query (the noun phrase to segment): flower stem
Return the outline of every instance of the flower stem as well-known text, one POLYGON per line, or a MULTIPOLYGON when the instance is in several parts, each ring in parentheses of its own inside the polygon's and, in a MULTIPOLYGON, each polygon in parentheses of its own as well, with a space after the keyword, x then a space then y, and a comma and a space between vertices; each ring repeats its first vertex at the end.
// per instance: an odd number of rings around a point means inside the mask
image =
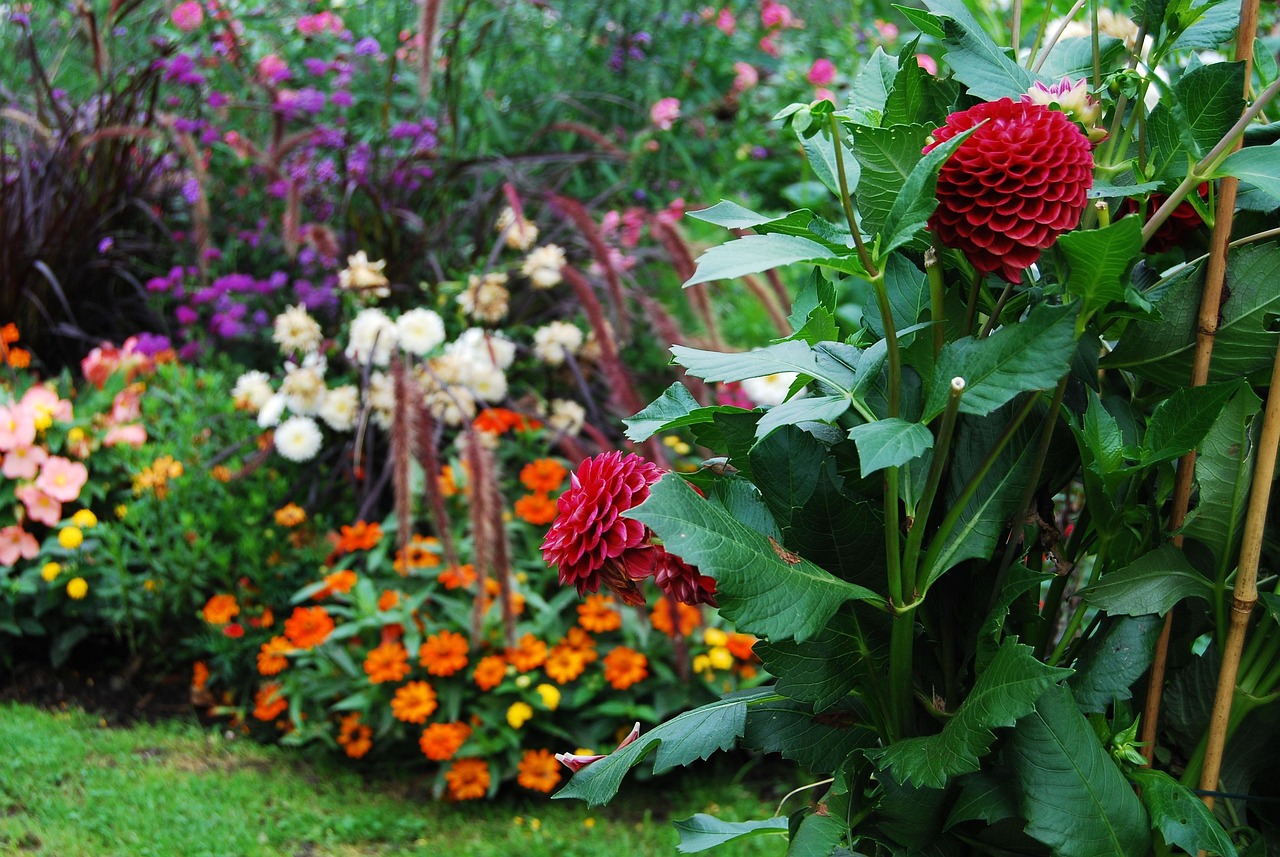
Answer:
POLYGON ((904 593, 914 600, 918 597, 919 582, 916 576, 923 533, 927 528, 932 506, 939 488, 956 422, 959 406, 966 385, 965 378, 955 376, 950 383, 949 396, 933 451, 933 455, 917 516, 909 531, 904 558, 905 567, 903 574, 904 583, 909 582, 909 590, 904 593))
POLYGON ((924 261, 930 289, 930 311, 933 328, 934 357, 938 356, 945 341, 945 284, 941 262, 936 245, 931 247, 925 252, 924 261))
POLYGON ((832 112, 830 119, 838 180, 842 205, 856 247, 860 262, 870 277, 874 278, 879 275, 862 238, 845 172, 842 139, 838 117, 832 112))

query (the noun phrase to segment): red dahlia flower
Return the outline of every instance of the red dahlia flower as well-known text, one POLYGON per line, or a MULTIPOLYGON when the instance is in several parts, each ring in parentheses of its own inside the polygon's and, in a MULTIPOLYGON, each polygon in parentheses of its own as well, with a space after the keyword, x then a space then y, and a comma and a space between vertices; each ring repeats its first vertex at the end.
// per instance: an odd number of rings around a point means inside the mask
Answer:
POLYGON ((663 591, 684 603, 714 603, 715 582, 652 543, 652 533, 644 524, 621 515, 649 497, 649 486, 662 477, 662 469, 636 455, 611 452, 586 459, 571 477, 571 485, 557 501, 558 514, 542 545, 544 560, 559 567, 560 585, 574 584, 580 595, 598 591, 602 581, 626 603, 639 607, 645 603, 636 582, 652 576, 663 591))
POLYGON ((938 206, 927 224, 944 245, 961 250, 978 271, 997 274, 1013 284, 1061 234, 1077 226, 1093 179, 1094 164, 1089 140, 1066 115, 1039 104, 1018 103, 1006 98, 951 114, 924 152, 984 122, 951 156, 940 169, 936 192, 938 206))
MULTIPOLYGON (((1170 215, 1145 244, 1145 251, 1151 253, 1161 253, 1166 252, 1180 245, 1190 235, 1204 225, 1204 221, 1190 200, 1185 200, 1172 211, 1170 215)), ((1168 200, 1168 195, 1156 192, 1151 194, 1148 201, 1147 221, 1168 200)), ((1119 207, 1122 215, 1132 214, 1140 209, 1133 199, 1128 199, 1119 207)), ((1202 183, 1198 188, 1198 193, 1204 199, 1208 199, 1209 183, 1202 183)))

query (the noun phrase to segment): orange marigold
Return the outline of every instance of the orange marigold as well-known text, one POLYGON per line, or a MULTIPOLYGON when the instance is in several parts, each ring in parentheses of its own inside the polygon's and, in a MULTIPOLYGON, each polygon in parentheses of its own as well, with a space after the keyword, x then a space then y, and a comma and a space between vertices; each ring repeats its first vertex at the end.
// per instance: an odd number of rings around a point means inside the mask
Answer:
POLYGON ((431 685, 424 681, 413 681, 397 689, 391 704, 391 708, 395 718, 403 722, 423 724, 438 707, 437 696, 431 685))
POLYGON ((701 611, 695 606, 678 602, 673 605, 672 600, 664 597, 655 607, 650 616, 652 626, 657 630, 669 636, 675 636, 675 621, 678 621, 679 632, 680 636, 689 636, 702 621, 701 611), (673 622, 673 608, 675 614, 673 622))
POLYGON ((568 473, 567 469, 556 460, 548 458, 542 458, 526 464, 522 469, 519 475, 520 482, 530 491, 536 493, 548 494, 560 488, 568 473))
POLYGON ((216 625, 225 625, 242 611, 234 595, 228 594, 216 594, 208 600, 202 611, 202 615, 206 622, 216 625))
POLYGON ((31 352, 25 349, 17 347, 11 347, 7 349, 6 361, 9 367, 16 369, 25 369, 29 367, 31 362, 31 352))
POLYGON ((548 749, 526 750, 518 766, 517 784, 524 788, 545 793, 550 793, 561 780, 560 764, 548 749))
POLYGON ((743 661, 750 661, 756 659, 752 648, 758 639, 752 635, 739 633, 730 633, 725 644, 734 657, 743 661))
POLYGON ((288 709, 289 703, 281 694, 282 686, 277 683, 269 683, 261 686, 255 695, 255 707, 252 715, 260 721, 272 721, 288 709))
POLYGON ((431 635, 421 646, 418 653, 420 662, 432 675, 443 676, 452 675, 466 666, 468 645, 466 639, 460 634, 447 630, 443 630, 436 634, 431 635))
POLYGON ((617 690, 624 690, 641 681, 648 676, 648 661, 644 654, 625 646, 617 646, 604 657, 604 675, 607 682, 617 690))
POLYGON ((294 646, 301 649, 309 649, 324 642, 336 627, 333 620, 325 608, 317 606, 309 608, 295 607, 293 613, 284 623, 285 635, 294 646))
POLYGON ((521 637, 516 648, 507 650, 507 657, 510 663, 521 673, 530 671, 542 665, 547 658, 548 648, 545 642, 530 633, 526 633, 521 637))
POLYGON ((379 597, 377 604, 378 609, 385 612, 393 609, 399 604, 401 595, 397 590, 384 590, 379 597))
MULTIPOLYGON (((460 491, 457 472, 452 465, 446 465, 441 468, 441 473, 438 479, 438 484, 441 494, 446 497, 456 496, 460 491)), ((470 495, 469 473, 464 463, 461 467, 462 476, 467 477, 462 487, 465 497, 470 495)))
POLYGON ((345 594, 351 591, 358 581, 358 576, 353 570, 343 569, 324 576, 325 587, 315 593, 314 599, 319 600, 334 594, 345 594))
POLYGON ((372 684, 402 680, 410 671, 407 650, 398 642, 386 642, 369 651, 363 666, 372 684))
POLYGON ((293 646, 285 636, 276 636, 261 645, 257 658, 257 667, 260 675, 276 675, 283 671, 288 665, 288 659, 284 656, 293 651, 293 646))
POLYGON ((291 502, 276 510, 274 514, 274 519, 277 525, 288 528, 297 526, 305 522, 306 518, 306 513, 301 507, 291 502))
POLYGON ((461 721, 451 723, 432 723, 423 732, 419 742, 421 750, 427 758, 436 761, 444 761, 452 758, 471 734, 471 727, 461 721))
POLYGON ((437 578, 446 589, 451 590, 468 587, 475 583, 477 576, 473 564, 466 564, 458 566, 454 566, 440 572, 437 578))
POLYGON ((0 343, 11 344, 20 340, 20 333, 18 328, 15 323, 11 322, 0 328, 0 343))
POLYGON ((522 520, 533 525, 544 525, 549 524, 556 519, 558 512, 556 501, 552 500, 546 493, 534 493, 525 495, 516 500, 514 507, 515 514, 522 520))
POLYGON ((340 536, 334 551, 340 554, 360 550, 371 550, 381 541, 383 534, 380 524, 358 521, 353 525, 340 527, 340 536))
POLYGON ((477 757, 457 760, 445 774, 449 796, 452 800, 459 801, 483 798, 487 793, 492 779, 487 762, 477 757))
POLYGON ((565 684, 579 677, 585 669, 587 662, 586 656, 580 651, 559 643, 551 652, 543 666, 547 675, 561 685, 565 684))
POLYGON ((595 639, 583 629, 577 626, 569 628, 565 638, 559 643, 580 652, 588 663, 593 662, 598 658, 595 639))
POLYGON ((340 732, 336 739, 337 743, 344 748, 344 752, 351 758, 359 759, 368 753, 372 745, 372 731, 370 727, 360 723, 360 715, 356 712, 342 718, 340 725, 340 732))
POLYGON ((473 673, 473 679, 481 690, 488 691, 502 682, 506 672, 506 661, 501 655, 490 655, 480 660, 473 673))
POLYGON ((193 670, 191 682, 192 690, 201 691, 206 688, 210 675, 210 671, 204 661, 196 661, 193 666, 193 670))
POLYGON ((584 629, 591 632, 600 633, 611 631, 620 628, 622 623, 622 617, 620 612, 613 608, 614 601, 611 597, 600 594, 592 594, 587 597, 584 603, 578 605, 579 625, 584 629))

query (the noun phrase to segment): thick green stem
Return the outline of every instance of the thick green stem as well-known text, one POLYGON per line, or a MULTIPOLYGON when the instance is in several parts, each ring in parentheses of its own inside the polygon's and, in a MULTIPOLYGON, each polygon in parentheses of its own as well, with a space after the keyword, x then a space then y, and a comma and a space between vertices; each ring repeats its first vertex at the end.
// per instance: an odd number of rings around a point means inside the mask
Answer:
POLYGON ((930 310, 933 327, 933 335, 934 357, 938 356, 945 342, 945 284, 943 270, 937 247, 932 245, 925 253, 924 262, 930 289, 930 310))
POLYGON ((878 277, 878 272, 863 241, 857 219, 845 171, 842 138, 838 119, 834 113, 830 115, 830 120, 841 201, 861 264, 869 276, 873 278, 878 277))
POLYGON ((964 377, 956 377, 951 380, 948 400, 934 447, 930 468, 916 518, 909 530, 904 558, 904 583, 909 582, 909 588, 903 593, 914 601, 918 596, 919 581, 916 576, 919 564, 919 556, 924 532, 927 528, 932 506, 937 494, 945 468, 950 443, 953 435, 960 403, 966 384, 964 377))
POLYGON ((891 631, 889 672, 890 691, 892 696, 896 722, 896 732, 893 736, 894 740, 910 736, 913 731, 911 721, 913 683, 912 678, 915 623, 915 609, 895 615, 891 631))
POLYGON ((984 274, 980 271, 975 270, 971 283, 968 302, 966 309, 965 323, 963 329, 967 335, 972 332, 976 320, 981 286, 984 280, 984 274))

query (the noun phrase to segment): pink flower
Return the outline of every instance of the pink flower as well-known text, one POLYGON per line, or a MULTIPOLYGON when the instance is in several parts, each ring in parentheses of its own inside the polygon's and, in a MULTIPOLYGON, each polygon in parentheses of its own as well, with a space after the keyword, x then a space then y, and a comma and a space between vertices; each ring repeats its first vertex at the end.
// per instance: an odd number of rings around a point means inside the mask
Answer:
POLYGON ((824 87, 815 90, 814 96, 814 100, 819 101, 825 100, 835 104, 836 102, 836 97, 833 91, 824 87))
POLYGON ((147 441, 147 434, 145 428, 139 424, 117 425, 108 430, 102 441, 102 446, 111 447, 118 445, 126 445, 135 448, 139 448, 147 441))
POLYGON ((336 35, 342 33, 345 28, 342 18, 328 10, 316 14, 299 18, 297 22, 298 31, 302 34, 307 36, 320 35, 326 32, 330 32, 336 35))
POLYGON ((178 30, 185 32, 190 32, 201 25, 203 18, 203 11, 199 3, 194 0, 186 0, 176 6, 171 15, 171 21, 178 30))
POLYGON ((937 75, 938 71, 937 61, 931 55, 923 53, 917 53, 915 57, 918 65, 931 75, 937 75))
POLYGON ((269 54, 260 59, 257 65, 257 75, 267 84, 273 86, 291 77, 291 73, 286 62, 274 54, 269 54))
POLYGON ((88 477, 87 467, 83 463, 77 462, 58 456, 51 456, 43 464, 35 486, 59 502, 72 502, 77 499, 88 477))
POLYGON ((0 470, 6 478, 14 480, 21 479, 29 480, 34 479, 40 466, 48 457, 47 451, 42 447, 34 445, 15 446, 4 455, 3 466, 0 470))
POLYGON ((0 452, 34 444, 36 435, 34 413, 22 403, 13 403, 6 405, 0 405, 0 452))
POLYGON ((715 25, 720 31, 726 35, 732 35, 736 29, 736 21, 735 17, 728 7, 724 7, 718 12, 715 25))
POLYGON ((39 545, 35 538, 16 524, 0 529, 0 566, 11 567, 16 563, 19 558, 31 559, 39 554, 39 545))
POLYGON ((679 99, 672 97, 666 97, 653 104, 650 110, 650 121, 658 128, 663 131, 670 130, 680 114, 681 103, 679 99))
POLYGON ((70 422, 73 418, 73 408, 70 401, 62 400, 52 388, 42 385, 37 385, 28 389, 21 400, 21 404, 29 409, 36 418, 47 416, 55 422, 70 422))
POLYGON ((61 519, 62 510, 61 503, 48 495, 33 484, 28 484, 20 487, 15 491, 15 495, 24 505, 29 519, 52 527, 57 526, 61 519))
POLYGON ((761 9, 761 22, 767 29, 791 27, 795 25, 795 19, 790 9, 786 6, 773 0, 764 0, 761 9))
POLYGON ((834 65, 830 60, 824 58, 820 58, 815 60, 807 74, 807 79, 814 87, 826 87, 833 81, 836 75, 836 69, 834 65))
POLYGON ((141 418, 140 392, 136 385, 123 390, 116 395, 113 401, 110 419, 113 423, 125 423, 141 418))
POLYGON ((759 81, 759 76, 758 72, 754 66, 748 63, 739 61, 734 63, 735 77, 733 88, 734 92, 743 92, 757 85, 759 81))
MULTIPOLYGON (((555 758, 575 773, 590 764, 607 757, 603 754, 593 755, 582 755, 567 753, 555 754, 555 758)), ((640 732, 640 723, 636 722, 628 735, 621 741, 616 749, 620 750, 626 747, 638 739, 640 732)))
POLYGON ((896 40, 900 33, 899 28, 891 22, 887 22, 881 19, 876 19, 874 25, 881 38, 887 42, 892 42, 896 40))
POLYGON ((780 51, 775 43, 772 35, 761 38, 758 45, 761 51, 772 57, 776 58, 780 56, 780 51))

